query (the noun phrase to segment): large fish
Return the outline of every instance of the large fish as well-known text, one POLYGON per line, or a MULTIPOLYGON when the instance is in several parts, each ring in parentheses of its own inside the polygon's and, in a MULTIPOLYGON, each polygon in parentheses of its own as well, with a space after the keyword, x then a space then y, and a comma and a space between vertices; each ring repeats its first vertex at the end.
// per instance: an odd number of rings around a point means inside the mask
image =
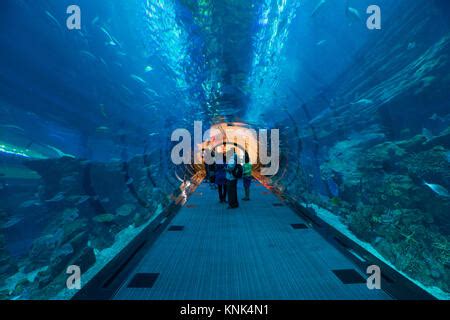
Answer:
POLYGON ((428 183, 424 181, 424 184, 432 190, 433 192, 442 197, 450 198, 450 194, 447 189, 442 186, 441 185, 428 183))

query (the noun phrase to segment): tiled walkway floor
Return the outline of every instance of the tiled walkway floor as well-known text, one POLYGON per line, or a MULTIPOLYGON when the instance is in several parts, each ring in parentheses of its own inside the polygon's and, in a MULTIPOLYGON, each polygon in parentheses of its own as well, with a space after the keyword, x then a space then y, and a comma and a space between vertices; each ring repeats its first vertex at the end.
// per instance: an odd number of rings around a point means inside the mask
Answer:
MULTIPOLYGON (((226 210, 226 204, 218 203, 217 190, 211 190, 207 184, 202 184, 176 216, 169 227, 159 237, 117 293, 114 299, 150 299, 154 300, 179 299, 193 300, 242 299, 390 299, 383 291, 367 289, 365 284, 344 284, 331 270, 356 269, 355 265, 338 250, 326 241, 313 229, 294 229, 291 224, 300 224, 304 222, 286 206, 274 206, 279 200, 261 185, 255 182, 252 186, 252 200, 248 202, 240 201, 240 208, 235 210, 226 210), (156 279, 151 288, 132 288, 128 286, 137 273, 152 273, 156 279), (184 226, 181 231, 169 231, 170 226, 184 226)), ((244 192, 240 188, 239 197, 244 192)))

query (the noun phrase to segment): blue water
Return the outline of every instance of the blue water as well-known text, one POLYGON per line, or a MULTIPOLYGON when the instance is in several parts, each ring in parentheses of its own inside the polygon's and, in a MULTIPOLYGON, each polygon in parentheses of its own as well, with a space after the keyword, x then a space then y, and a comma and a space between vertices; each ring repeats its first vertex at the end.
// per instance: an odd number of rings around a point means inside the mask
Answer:
POLYGON ((192 132, 194 121, 203 121, 204 128, 223 122, 245 123, 253 128, 280 128, 282 162, 279 173, 270 182, 303 201, 329 210, 360 239, 370 244, 397 268, 426 287, 436 287, 444 293, 449 293, 450 201, 445 195, 423 186, 423 181, 437 185, 444 190, 450 190, 450 170, 449 41, 448 2, 442 1, 377 0, 377 4, 382 10, 382 30, 369 30, 366 26, 368 0, 348 1, 288 0, 156 0, 76 1, 81 10, 81 30, 68 30, 66 9, 74 1, 58 0, 3 0, 0 5, 0 290, 0 299, 53 298, 64 292, 65 269, 55 265, 58 258, 70 263, 84 263, 87 269, 98 267, 102 251, 125 243, 179 193, 180 177, 190 179, 196 168, 175 166, 170 160, 172 131, 183 127, 192 132), (68 256, 57 250, 68 244, 74 249, 68 256), (39 271, 37 278, 18 285, 26 276, 39 271))

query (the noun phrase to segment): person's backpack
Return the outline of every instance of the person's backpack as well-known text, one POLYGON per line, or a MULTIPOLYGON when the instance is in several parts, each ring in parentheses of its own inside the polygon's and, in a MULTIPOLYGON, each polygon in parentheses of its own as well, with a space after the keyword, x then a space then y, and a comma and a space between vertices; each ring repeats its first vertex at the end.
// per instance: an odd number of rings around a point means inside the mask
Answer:
POLYGON ((241 164, 236 164, 232 172, 232 175, 237 179, 238 179, 242 178, 243 174, 243 168, 241 164))

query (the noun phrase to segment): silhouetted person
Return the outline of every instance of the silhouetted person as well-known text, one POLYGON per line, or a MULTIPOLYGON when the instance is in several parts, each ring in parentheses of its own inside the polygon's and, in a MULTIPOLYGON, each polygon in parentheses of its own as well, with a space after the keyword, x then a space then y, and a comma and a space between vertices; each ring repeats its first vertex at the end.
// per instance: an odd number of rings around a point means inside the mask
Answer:
POLYGON ((245 162, 243 166, 243 182, 245 194, 245 197, 241 200, 248 201, 250 200, 250 188, 252 177, 252 165, 249 158, 249 157, 247 153, 245 157, 245 162))
POLYGON ((237 193, 237 179, 234 175, 233 173, 237 165, 237 156, 232 149, 231 154, 231 156, 227 156, 226 177, 227 182, 228 204, 228 209, 232 209, 240 207, 239 206, 238 198, 237 193))
POLYGON ((226 161, 225 154, 222 155, 223 159, 224 160, 216 162, 216 171, 215 180, 216 184, 218 187, 219 199, 220 203, 225 203, 226 201, 227 189, 226 182, 227 184, 226 175, 226 170, 225 172, 226 165, 226 161))
POLYGON ((211 153, 210 162, 213 162, 208 165, 209 169, 209 180, 210 186, 213 190, 216 186, 215 184, 216 174, 216 169, 215 154, 214 149, 211 153))
POLYGON ((202 165, 204 166, 205 172, 205 177, 204 181, 205 183, 209 183, 209 165, 207 163, 205 157, 206 159, 207 154, 205 150, 206 149, 202 149, 202 165))

